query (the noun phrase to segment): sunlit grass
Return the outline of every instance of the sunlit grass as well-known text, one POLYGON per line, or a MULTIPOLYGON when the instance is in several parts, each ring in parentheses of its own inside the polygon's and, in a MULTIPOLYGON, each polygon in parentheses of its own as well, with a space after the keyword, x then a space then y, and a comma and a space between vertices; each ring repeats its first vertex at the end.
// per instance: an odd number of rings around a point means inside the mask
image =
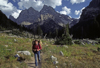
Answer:
MULTIPOLYGON (((52 40, 43 39, 39 39, 42 41, 42 62, 41 60, 42 64, 42 68, 56 68, 57 65, 58 67, 59 68, 98 68, 100 65, 100 52, 97 51, 97 48, 100 47, 100 45, 90 45, 92 44, 80 45, 74 44, 70 46, 67 45, 65 45, 69 47, 68 48, 62 47, 64 46, 56 45, 54 44, 54 40, 50 41, 52 40), (54 66, 53 62, 50 57, 52 56, 52 55, 56 57, 57 57, 57 59, 59 63, 55 65, 54 66), (62 51, 64 54, 64 56, 60 55, 60 51, 62 51), (63 64, 65 63, 66 65, 63 64)), ((27 68, 27 64, 23 62, 24 63, 18 63, 20 62, 16 61, 18 59, 13 56, 18 52, 16 51, 30 51, 30 53, 31 51, 31 56, 28 56, 20 55, 22 57, 26 59, 26 60, 30 60, 30 57, 32 56, 33 57, 34 55, 32 51, 32 40, 34 40, 29 38, 25 38, 9 37, 8 35, 4 34, 0 34, 0 68, 17 68, 15 67, 22 68, 27 68), (5 45, 8 45, 8 47, 5 47, 5 45), (7 50, 7 49, 11 49, 12 50, 7 50), (16 41, 13 40, 16 39, 16 41)))

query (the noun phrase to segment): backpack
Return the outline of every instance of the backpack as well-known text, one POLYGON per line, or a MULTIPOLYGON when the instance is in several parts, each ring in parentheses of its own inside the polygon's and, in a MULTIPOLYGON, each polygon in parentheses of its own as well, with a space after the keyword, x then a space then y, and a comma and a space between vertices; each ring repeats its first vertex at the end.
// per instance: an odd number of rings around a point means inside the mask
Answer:
MULTIPOLYGON (((32 50, 34 53, 33 49, 34 44, 35 46, 35 41, 33 41, 32 44, 32 50)), ((38 43, 39 49, 40 47, 40 43, 38 43)), ((40 52, 41 54, 41 49, 40 52)))

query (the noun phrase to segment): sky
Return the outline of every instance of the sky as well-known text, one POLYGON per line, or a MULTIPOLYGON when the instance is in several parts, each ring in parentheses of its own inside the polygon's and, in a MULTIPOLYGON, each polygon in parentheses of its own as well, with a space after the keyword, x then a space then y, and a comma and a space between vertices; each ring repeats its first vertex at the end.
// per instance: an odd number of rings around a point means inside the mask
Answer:
POLYGON ((61 14, 67 15, 73 18, 75 18, 79 19, 83 9, 85 9, 85 7, 87 7, 92 0, 0 0, 0 10, 5 14, 7 15, 5 16, 9 17, 9 15, 11 15, 15 18, 17 18, 22 10, 27 9, 30 7, 33 7, 35 10, 40 11, 43 7, 43 5, 47 5, 53 7, 55 10, 56 11, 61 14))

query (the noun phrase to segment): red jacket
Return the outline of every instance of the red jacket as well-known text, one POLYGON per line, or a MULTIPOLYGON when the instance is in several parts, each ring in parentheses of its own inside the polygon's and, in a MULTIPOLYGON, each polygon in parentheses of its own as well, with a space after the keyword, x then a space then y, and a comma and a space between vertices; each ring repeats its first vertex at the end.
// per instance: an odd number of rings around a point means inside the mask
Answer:
POLYGON ((38 45, 34 45, 33 44, 32 49, 42 49, 41 45, 39 44, 38 45))

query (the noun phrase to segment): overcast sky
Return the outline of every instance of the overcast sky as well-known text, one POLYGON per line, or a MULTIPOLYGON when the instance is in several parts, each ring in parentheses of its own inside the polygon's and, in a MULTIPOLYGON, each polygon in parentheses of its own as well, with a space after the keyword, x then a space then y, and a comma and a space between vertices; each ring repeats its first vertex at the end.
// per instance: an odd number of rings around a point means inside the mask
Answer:
POLYGON ((79 18, 81 14, 83 9, 87 6, 89 5, 89 3, 93 0, 0 0, 0 10, 4 13, 9 17, 9 15, 11 15, 15 17, 16 19, 18 17, 20 12, 25 9, 29 9, 27 8, 32 7, 36 10, 40 11, 42 8, 44 4, 50 6, 51 6, 58 12, 62 14, 68 15, 72 17, 73 18, 79 18))

